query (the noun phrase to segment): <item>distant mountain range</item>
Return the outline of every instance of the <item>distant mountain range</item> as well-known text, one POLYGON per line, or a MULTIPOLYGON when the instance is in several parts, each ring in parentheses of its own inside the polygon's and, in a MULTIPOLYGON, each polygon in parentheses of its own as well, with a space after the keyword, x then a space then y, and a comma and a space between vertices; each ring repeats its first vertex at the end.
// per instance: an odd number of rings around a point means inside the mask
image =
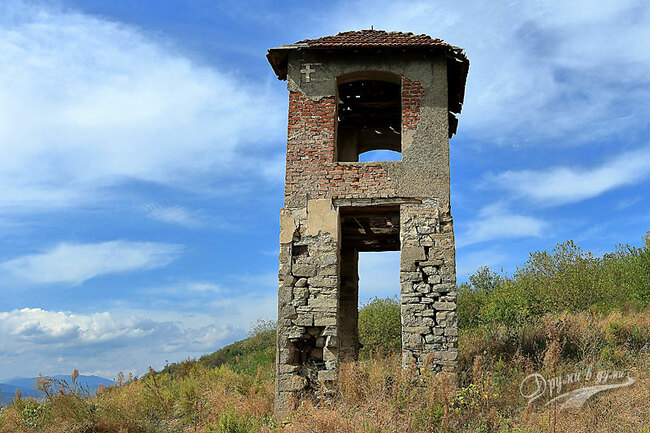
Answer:
MULTIPOLYGON (((42 392, 36 390, 36 385, 37 377, 29 378, 18 377, 6 380, 0 383, 0 406, 10 404, 15 397, 16 389, 20 390, 22 398, 32 397, 37 399, 45 396, 42 392)), ((92 375, 79 375, 76 381, 80 386, 87 387, 91 393, 94 393, 100 384, 104 386, 110 386, 115 384, 115 381, 92 375)), ((60 380, 64 380, 70 384, 71 382, 71 375, 57 375, 50 377, 60 380)))

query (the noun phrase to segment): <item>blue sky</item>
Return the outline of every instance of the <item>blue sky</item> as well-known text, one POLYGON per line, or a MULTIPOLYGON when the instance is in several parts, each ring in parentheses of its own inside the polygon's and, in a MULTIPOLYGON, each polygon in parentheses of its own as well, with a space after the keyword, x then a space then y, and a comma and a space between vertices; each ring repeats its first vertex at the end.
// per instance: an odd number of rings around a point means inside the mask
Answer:
MULTIPOLYGON (((650 103, 650 7, 642 1, 502 2, 380 1, 292 2, 248 1, 3 1, 0 7, 0 378, 79 371, 112 378, 121 370, 142 374, 148 367, 207 353, 244 336, 256 318, 275 319, 278 221, 282 201, 287 99, 285 84, 276 80, 264 56, 267 48, 342 31, 369 28, 426 33, 465 48, 471 61, 466 97, 457 135, 451 140, 452 205, 457 241, 458 274, 461 280, 482 265, 511 272, 532 252, 571 239, 600 255, 621 243, 639 244, 650 225, 650 103)), ((361 263, 361 299, 398 292, 396 254, 364 254, 361 263)))

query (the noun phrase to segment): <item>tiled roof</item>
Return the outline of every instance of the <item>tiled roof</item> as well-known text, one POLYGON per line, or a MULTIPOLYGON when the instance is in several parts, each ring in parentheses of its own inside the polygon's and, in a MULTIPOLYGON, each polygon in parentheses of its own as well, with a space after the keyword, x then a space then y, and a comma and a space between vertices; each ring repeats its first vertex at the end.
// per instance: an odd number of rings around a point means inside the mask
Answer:
POLYGON ((327 36, 315 39, 307 39, 297 42, 292 45, 300 45, 305 44, 312 48, 343 47, 377 47, 382 46, 393 47, 416 46, 427 46, 452 47, 441 39, 433 38, 424 34, 416 35, 412 33, 400 32, 389 32, 381 30, 360 30, 354 31, 342 32, 332 36, 327 36))
POLYGON ((460 113, 464 99, 465 87, 469 66, 469 61, 463 49, 447 43, 441 39, 433 38, 424 34, 416 35, 412 33, 400 32, 389 32, 382 30, 361 30, 342 32, 336 35, 322 37, 315 39, 307 39, 288 45, 279 46, 268 50, 267 58, 279 80, 287 80, 289 51, 298 50, 323 50, 327 51, 364 50, 370 50, 384 47, 389 49, 408 50, 443 51, 447 56, 448 104, 450 115, 450 137, 456 130, 457 119, 453 113, 460 113))
POLYGON ((279 79, 285 80, 287 72, 286 66, 289 51, 303 49, 352 49, 356 48, 365 49, 388 47, 407 49, 430 49, 446 51, 449 57, 467 66, 469 62, 462 49, 451 45, 438 38, 433 38, 424 34, 416 35, 410 32, 404 32, 377 30, 360 30, 343 32, 330 36, 326 36, 315 39, 307 39, 290 44, 268 49, 267 58, 279 79))

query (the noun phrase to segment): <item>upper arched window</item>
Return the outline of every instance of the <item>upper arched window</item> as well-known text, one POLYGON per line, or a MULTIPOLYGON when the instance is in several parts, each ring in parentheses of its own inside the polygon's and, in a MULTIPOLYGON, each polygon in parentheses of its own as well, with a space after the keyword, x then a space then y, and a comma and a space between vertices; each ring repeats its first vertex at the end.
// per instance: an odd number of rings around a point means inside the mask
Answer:
POLYGON ((339 77, 338 88, 337 125, 337 151, 338 161, 352 162, 357 161, 370 161, 401 160, 401 80, 399 76, 393 74, 376 72, 365 72, 339 77))

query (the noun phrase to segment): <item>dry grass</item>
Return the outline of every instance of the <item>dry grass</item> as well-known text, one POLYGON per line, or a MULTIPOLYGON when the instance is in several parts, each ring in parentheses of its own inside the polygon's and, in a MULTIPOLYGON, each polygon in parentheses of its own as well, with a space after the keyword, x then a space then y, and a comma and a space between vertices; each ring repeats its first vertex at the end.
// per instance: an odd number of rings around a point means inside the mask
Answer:
MULTIPOLYGON (((498 325, 461 333, 459 372, 457 380, 448 376, 419 376, 413 371, 401 371, 396 358, 371 359, 342 366, 338 396, 316 404, 312 399, 305 399, 291 422, 280 431, 287 432, 570 432, 647 432, 650 425, 650 310, 634 313, 612 312, 606 315, 580 313, 558 316, 548 315, 538 322, 514 328, 498 325), (536 371, 548 378, 586 370, 625 370, 638 381, 634 385, 598 394, 581 410, 563 411, 538 404, 529 407, 520 393, 519 386, 523 378, 536 371)), ((581 387, 576 383, 565 390, 581 387)))
POLYGON ((650 423, 650 375, 647 357, 630 366, 632 376, 638 380, 634 385, 602 393, 593 398, 583 409, 562 412, 555 407, 529 406, 519 392, 520 374, 515 374, 506 381, 485 369, 479 357, 472 373, 478 379, 467 387, 457 388, 451 377, 437 376, 418 381, 415 374, 394 369, 395 360, 377 360, 343 366, 340 395, 334 399, 318 404, 306 399, 289 424, 280 431, 293 433, 362 432, 599 432, 646 432, 650 423))
POLYGON ((400 369, 397 355, 370 358, 341 366, 338 394, 331 396, 305 396, 288 423, 273 419, 273 365, 268 363, 259 366, 254 374, 224 365, 216 368, 190 363, 175 373, 153 373, 118 386, 105 388, 92 397, 87 397, 73 387, 51 395, 44 403, 22 398, 0 411, 0 432, 216 432, 224 433, 265 432, 360 432, 369 433, 392 432, 647 432, 650 425, 650 310, 634 313, 613 312, 606 315, 582 313, 544 317, 537 323, 509 327, 497 324, 461 332, 458 376, 418 375, 416 371, 400 369), (582 409, 567 412, 538 404, 530 407, 520 394, 519 384, 529 373, 538 372, 547 378, 587 369, 628 370, 637 381, 634 385, 598 394, 582 409))
POLYGON ((0 412, 0 432, 7 432, 130 432, 186 432, 231 431, 221 429, 221 424, 236 423, 249 426, 248 431, 258 431, 272 413, 273 395, 273 381, 263 380, 257 375, 238 373, 226 366, 212 369, 197 365, 183 376, 176 376, 152 372, 144 377, 118 386, 105 388, 90 398, 71 393, 56 393, 41 404, 32 399, 18 400, 0 412))

